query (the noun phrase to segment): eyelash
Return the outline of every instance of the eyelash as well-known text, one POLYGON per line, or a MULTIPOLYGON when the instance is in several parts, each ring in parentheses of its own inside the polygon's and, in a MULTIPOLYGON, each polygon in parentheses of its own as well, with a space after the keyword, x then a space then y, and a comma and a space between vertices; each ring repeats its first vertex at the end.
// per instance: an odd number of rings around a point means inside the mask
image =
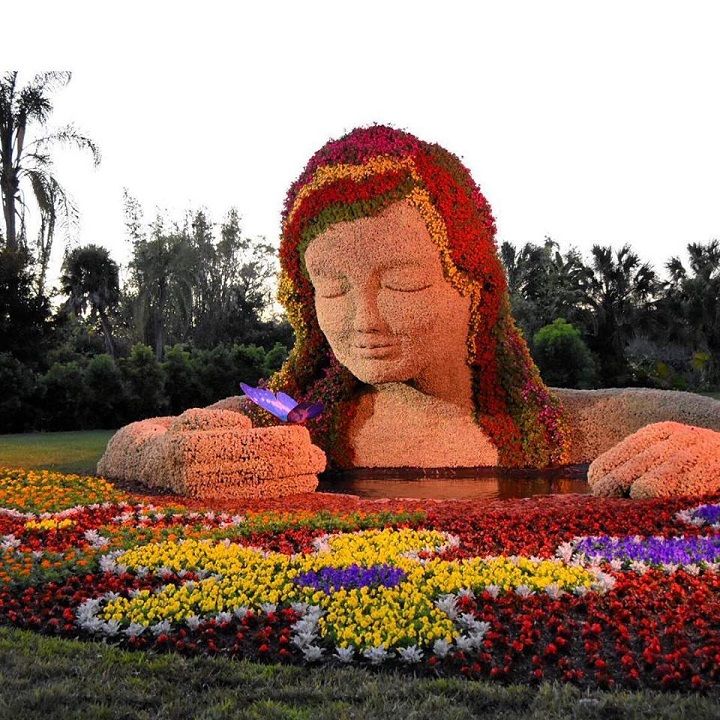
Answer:
MULTIPOLYGON (((432 285, 428 284, 428 285, 418 288, 414 288, 409 290, 406 289, 394 288, 386 285, 382 288, 397 292, 408 293, 412 293, 421 291, 430 287, 432 285)), ((346 290, 343 292, 332 295, 322 295, 320 296, 326 299, 330 299, 340 297, 348 292, 346 290)))

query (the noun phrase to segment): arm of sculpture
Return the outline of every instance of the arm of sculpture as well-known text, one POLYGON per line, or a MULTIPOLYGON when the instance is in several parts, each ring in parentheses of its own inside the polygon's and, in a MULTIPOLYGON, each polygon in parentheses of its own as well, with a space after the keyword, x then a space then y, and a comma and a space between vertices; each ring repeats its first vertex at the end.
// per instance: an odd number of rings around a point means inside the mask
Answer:
POLYGON ((311 443, 307 429, 299 425, 280 424, 269 427, 252 427, 251 420, 240 410, 244 407, 243 398, 229 398, 205 409, 191 409, 176 417, 147 419, 121 428, 111 439, 98 465, 98 473, 112 479, 137 482, 149 487, 166 489, 182 495, 208 498, 269 497, 312 491, 318 486, 317 474, 325 469, 326 459, 323 451, 311 443))
POLYGON ((628 495, 635 497, 706 494, 720 490, 720 401, 690 393, 643 389, 612 389, 594 391, 556 390, 566 409, 572 437, 571 457, 573 462, 591 462, 588 478, 594 495, 628 495))

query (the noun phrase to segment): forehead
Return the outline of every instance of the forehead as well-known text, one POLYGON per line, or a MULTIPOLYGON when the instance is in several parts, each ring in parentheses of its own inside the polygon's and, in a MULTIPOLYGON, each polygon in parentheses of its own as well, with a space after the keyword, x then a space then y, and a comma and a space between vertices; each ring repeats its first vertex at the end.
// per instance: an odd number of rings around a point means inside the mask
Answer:
POLYGON ((420 213, 407 199, 392 204, 378 215, 334 224, 310 242, 305 253, 306 266, 311 270, 360 261, 365 265, 395 263, 411 261, 421 263, 437 261, 438 253, 420 213))

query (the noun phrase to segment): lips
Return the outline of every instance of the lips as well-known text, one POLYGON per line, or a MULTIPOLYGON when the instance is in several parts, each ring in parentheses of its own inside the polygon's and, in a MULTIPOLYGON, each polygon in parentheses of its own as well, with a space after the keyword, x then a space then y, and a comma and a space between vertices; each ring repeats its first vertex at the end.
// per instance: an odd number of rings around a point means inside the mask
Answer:
POLYGON ((391 343, 368 343, 361 345, 354 345, 354 350, 361 356, 368 358, 380 358, 392 353, 395 345, 391 343))

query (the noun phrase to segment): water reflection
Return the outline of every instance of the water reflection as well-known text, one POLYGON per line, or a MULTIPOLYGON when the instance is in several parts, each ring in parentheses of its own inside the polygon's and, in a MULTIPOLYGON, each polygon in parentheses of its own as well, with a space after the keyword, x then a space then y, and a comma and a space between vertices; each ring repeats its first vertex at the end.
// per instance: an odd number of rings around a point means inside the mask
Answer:
POLYGON ((318 491, 353 494, 365 498, 469 499, 509 499, 561 493, 589 493, 589 488, 586 480, 587 466, 574 466, 542 472, 534 471, 500 470, 492 468, 424 470, 386 469, 369 468, 321 475, 318 491))

